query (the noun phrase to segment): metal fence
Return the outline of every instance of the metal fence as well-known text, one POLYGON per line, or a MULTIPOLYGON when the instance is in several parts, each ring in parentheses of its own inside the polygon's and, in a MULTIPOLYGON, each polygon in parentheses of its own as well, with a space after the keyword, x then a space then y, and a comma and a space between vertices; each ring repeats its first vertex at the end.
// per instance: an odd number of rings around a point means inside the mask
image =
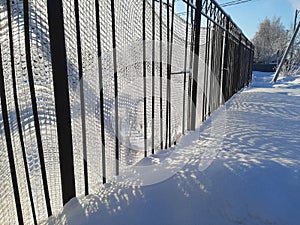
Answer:
POLYGON ((0 140, 0 224, 38 224, 57 211, 73 197, 86 195, 94 192, 98 186, 122 172, 123 168, 134 164, 144 157, 175 145, 179 137, 198 126, 215 110, 239 90, 251 82, 253 45, 214 0, 181 1, 169 0, 47 0, 0 0, 0 140), (179 8, 185 12, 177 12, 179 8))

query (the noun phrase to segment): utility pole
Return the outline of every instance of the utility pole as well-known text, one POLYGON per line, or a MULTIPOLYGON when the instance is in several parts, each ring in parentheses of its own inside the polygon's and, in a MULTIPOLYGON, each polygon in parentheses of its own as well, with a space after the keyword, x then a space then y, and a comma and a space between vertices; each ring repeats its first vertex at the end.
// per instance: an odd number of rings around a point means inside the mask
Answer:
POLYGON ((296 10, 295 13, 294 26, 294 32, 296 29, 297 23, 297 19, 300 12, 300 10, 296 10))
POLYGON ((275 82, 276 82, 281 70, 284 63, 285 63, 285 59, 286 59, 289 52, 290 51, 295 39, 300 28, 300 20, 298 24, 299 25, 297 25, 291 40, 287 48, 279 65, 277 68, 276 72, 272 81, 275 82))
MULTIPOLYGON (((297 25, 297 19, 300 12, 300 10, 298 10, 296 9, 295 13, 294 22, 293 31, 295 32, 297 25)), ((292 47, 291 54, 291 60, 293 58, 293 54, 294 50, 292 47)))

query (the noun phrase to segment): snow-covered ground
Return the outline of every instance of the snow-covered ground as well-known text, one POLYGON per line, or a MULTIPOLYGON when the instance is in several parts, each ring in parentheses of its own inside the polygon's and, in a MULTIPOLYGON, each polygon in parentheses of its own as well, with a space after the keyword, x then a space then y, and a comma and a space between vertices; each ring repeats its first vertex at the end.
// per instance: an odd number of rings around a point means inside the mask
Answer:
POLYGON ((300 76, 281 79, 275 84, 271 84, 272 74, 255 72, 252 86, 235 95, 228 103, 217 111, 197 130, 186 135, 174 149, 161 152, 143 160, 136 166, 125 172, 113 182, 101 187, 97 195, 90 195, 80 199, 74 198, 66 205, 61 213, 49 219, 46 223, 51 224, 130 225, 223 225, 248 224, 254 225, 271 224, 296 225, 300 223, 300 120, 300 76))

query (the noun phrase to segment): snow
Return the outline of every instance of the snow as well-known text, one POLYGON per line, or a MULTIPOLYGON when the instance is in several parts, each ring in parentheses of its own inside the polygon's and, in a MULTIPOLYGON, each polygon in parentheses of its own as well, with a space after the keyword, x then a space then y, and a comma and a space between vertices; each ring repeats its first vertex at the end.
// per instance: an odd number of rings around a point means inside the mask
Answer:
POLYGON ((48 219, 47 224, 54 224, 123 225, 198 225, 269 224, 297 225, 300 220, 300 134, 300 76, 284 78, 280 79, 276 84, 271 84, 272 77, 271 73, 254 72, 253 84, 237 94, 233 98, 217 111, 199 128, 183 137, 178 145, 172 149, 162 151, 150 157, 144 159, 135 166, 130 168, 119 176, 115 180, 99 188, 98 194, 72 199, 59 214, 48 219))

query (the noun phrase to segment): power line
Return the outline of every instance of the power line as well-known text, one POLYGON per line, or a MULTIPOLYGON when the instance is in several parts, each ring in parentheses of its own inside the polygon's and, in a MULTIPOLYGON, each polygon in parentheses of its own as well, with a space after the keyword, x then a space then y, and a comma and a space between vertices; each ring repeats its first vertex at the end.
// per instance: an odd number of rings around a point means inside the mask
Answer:
POLYGON ((233 1, 227 2, 219 5, 222 7, 232 6, 235 5, 245 3, 253 0, 235 0, 233 1))
MULTIPOLYGON (((224 7, 237 5, 240 4, 250 2, 254 0, 233 0, 231 1, 219 4, 220 6, 224 8, 224 7)), ((180 15, 184 15, 187 13, 185 12, 180 12, 176 14, 180 15)), ((178 1, 180 0, 176 0, 174 1, 178 1)))
POLYGON ((234 0, 232 1, 220 4, 221 7, 233 6, 236 5, 249 2, 253 0, 234 0))

